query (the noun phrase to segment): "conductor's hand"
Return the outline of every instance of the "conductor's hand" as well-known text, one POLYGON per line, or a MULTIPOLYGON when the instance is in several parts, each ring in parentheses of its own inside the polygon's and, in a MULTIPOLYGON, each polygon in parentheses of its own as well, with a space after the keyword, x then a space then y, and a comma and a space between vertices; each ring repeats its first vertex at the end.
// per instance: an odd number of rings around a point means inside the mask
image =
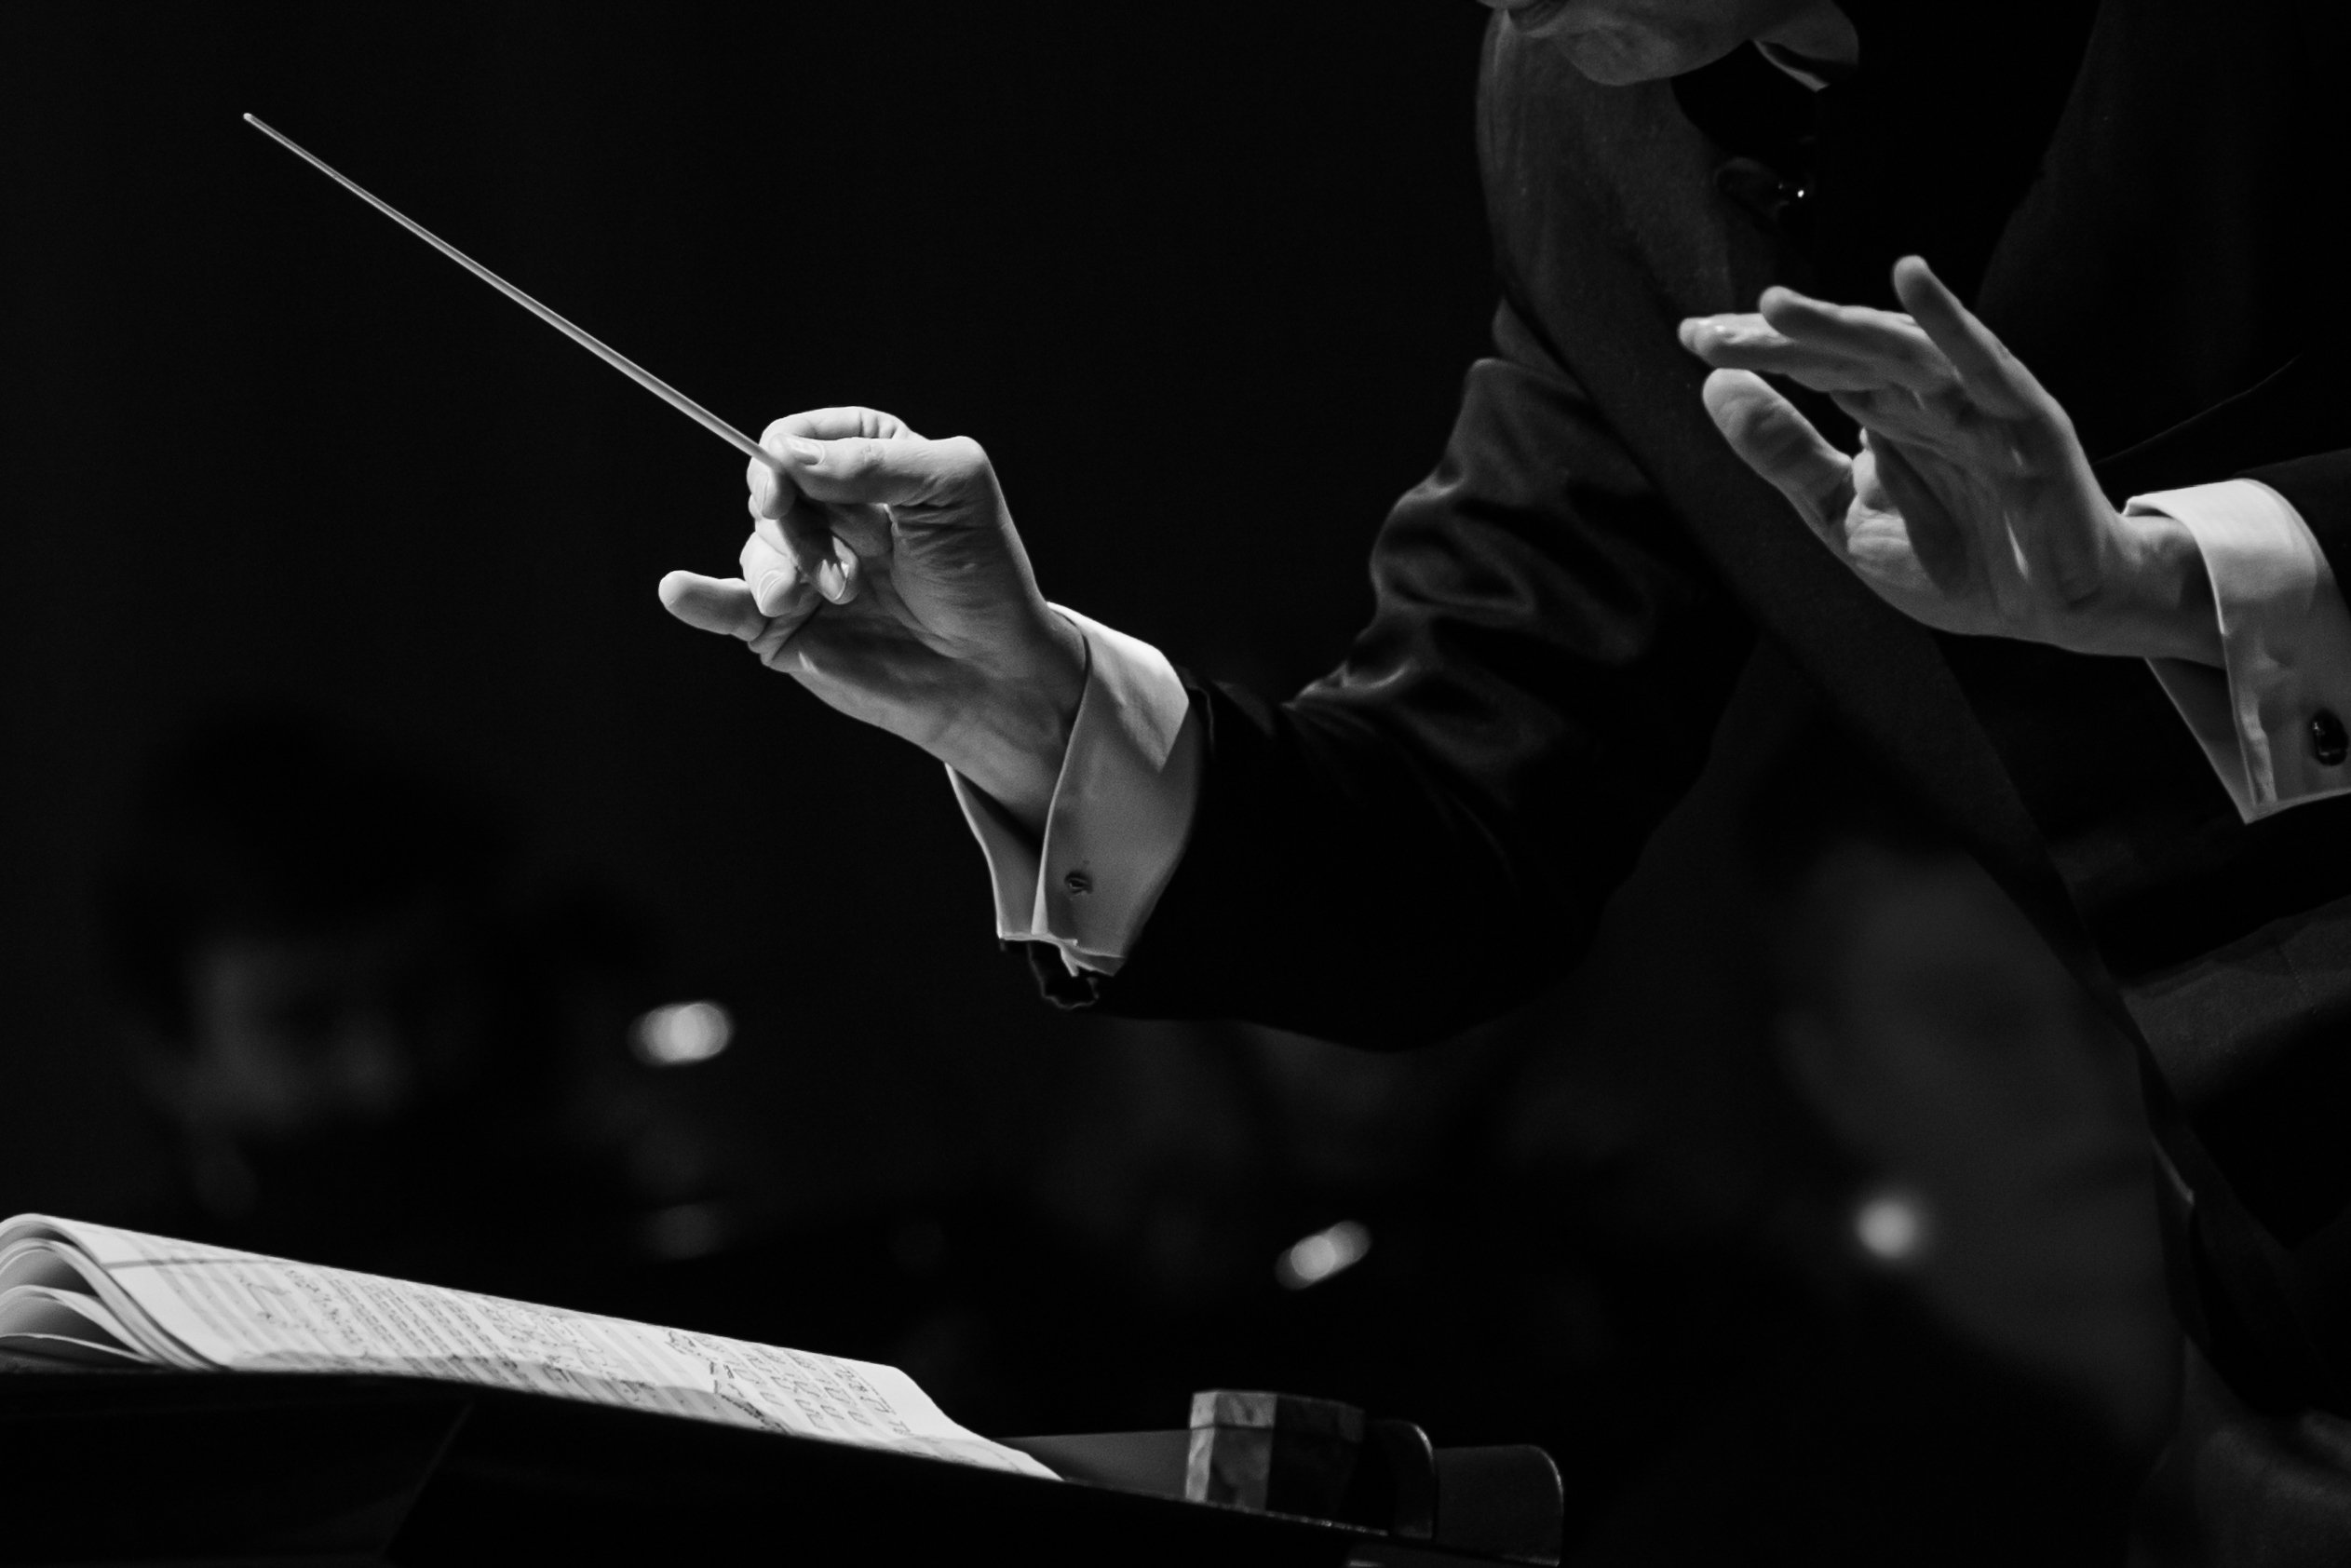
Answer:
POLYGON ((765 666, 790 675, 835 709, 912 741, 963 774, 1034 830, 1046 815, 1086 677, 1083 636, 1042 599, 987 456, 971 439, 926 439, 885 412, 849 407, 798 413, 768 426, 761 444, 786 461, 789 481, 756 460, 748 466, 753 531, 739 553, 740 576, 717 578, 673 571, 659 585, 663 604, 690 626, 743 639, 765 666))
POLYGON ((1763 294, 1758 314, 1688 318, 1680 327, 1682 345, 1716 370, 1703 387, 1707 410, 1738 455, 1785 495, 1818 538, 1879 596, 1918 621, 1945 631, 2028 639, 2080 653, 2182 658, 2221 665, 2220 635, 2203 561, 2184 525, 2166 517, 2123 517, 2101 493, 2069 417, 2030 372, 1913 256, 1896 264, 1894 288, 1908 315, 1825 304, 1777 287, 1763 294), (1828 395, 1863 427, 1863 449, 1853 457, 1838 451, 1757 372, 1779 374, 1828 395))

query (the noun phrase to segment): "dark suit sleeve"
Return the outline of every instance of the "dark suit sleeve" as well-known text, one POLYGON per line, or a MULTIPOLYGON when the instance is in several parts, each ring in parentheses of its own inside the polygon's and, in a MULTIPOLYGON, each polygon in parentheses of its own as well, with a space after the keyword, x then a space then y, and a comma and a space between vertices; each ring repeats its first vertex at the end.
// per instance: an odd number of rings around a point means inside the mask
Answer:
POLYGON ((2351 449, 2320 453, 2248 471, 2243 477, 2262 481, 2281 493, 2297 509, 2311 529, 2339 584, 2351 584, 2351 449))
MULTIPOLYGON (((2351 335, 2332 308, 2317 300, 2307 302, 2315 344, 2277 379, 2291 385, 2271 424, 2288 430, 2278 450, 2305 455, 2248 470, 2243 476, 2269 484, 2292 504, 2311 528, 2339 584, 2351 586, 2351 450, 2344 444, 2351 430, 2351 400, 2343 379, 2351 335)), ((2317 85, 2310 131, 2317 149, 2310 168, 2331 177, 2351 153, 2351 99, 2341 90, 2342 73, 2351 65, 2351 8, 2323 0, 2299 0, 2293 8, 2303 34, 2307 69, 2317 85)), ((2340 244, 2322 253, 2339 265, 2340 244)))
POLYGON ((1236 1016, 1350 1043, 1398 1046, 1439 1037, 1522 1000, 1575 957, 1651 829, 1691 782, 1753 635, 1750 629, 1587 398, 1506 304, 1496 321, 1497 356, 1476 363, 1442 463, 1392 511, 1373 549, 1376 614, 1340 669, 1278 707, 1186 677, 1207 737, 1202 793, 1185 855, 1118 976, 1071 977, 1041 948, 1037 972, 1059 1001, 1150 1016, 1236 1016))
POLYGON ((2343 333, 2328 322, 2308 347, 2256 385, 2126 452, 2101 460, 2094 467, 2109 497, 2118 503, 2131 494, 2198 485, 2231 477, 2257 480, 2282 493, 2309 525, 2339 583, 2351 583, 2351 402, 2343 390, 2344 367, 2351 352, 2343 333))

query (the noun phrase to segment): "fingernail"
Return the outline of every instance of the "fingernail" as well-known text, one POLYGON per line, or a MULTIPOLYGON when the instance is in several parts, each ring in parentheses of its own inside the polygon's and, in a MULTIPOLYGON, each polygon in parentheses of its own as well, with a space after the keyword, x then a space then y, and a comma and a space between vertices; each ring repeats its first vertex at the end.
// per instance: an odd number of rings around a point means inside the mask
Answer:
POLYGON ((779 519, 789 512, 798 493, 791 483, 780 480, 769 469, 759 466, 752 473, 747 506, 752 517, 771 520, 779 519))
POLYGON ((825 450, 818 443, 799 438, 786 438, 785 445, 789 453, 798 462, 813 465, 822 461, 825 450))
POLYGON ((847 586, 846 575, 843 567, 836 561, 827 561, 817 568, 816 579, 818 591, 827 601, 837 603, 844 597, 847 586))

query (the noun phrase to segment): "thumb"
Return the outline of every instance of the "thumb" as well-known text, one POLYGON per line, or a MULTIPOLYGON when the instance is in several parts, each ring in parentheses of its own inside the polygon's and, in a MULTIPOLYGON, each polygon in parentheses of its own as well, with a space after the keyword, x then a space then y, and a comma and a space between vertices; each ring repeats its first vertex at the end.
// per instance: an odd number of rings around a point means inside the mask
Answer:
POLYGON ((1820 530, 1843 514, 1851 488, 1852 460, 1831 445, 1794 405, 1750 371, 1717 370, 1705 382, 1701 396, 1709 415, 1737 455, 1786 496, 1811 528, 1820 530))
POLYGON ((750 587, 741 579, 717 579, 684 571, 673 571, 663 577, 657 590, 663 605, 677 618, 699 629, 751 641, 767 629, 769 619, 759 612, 750 587))

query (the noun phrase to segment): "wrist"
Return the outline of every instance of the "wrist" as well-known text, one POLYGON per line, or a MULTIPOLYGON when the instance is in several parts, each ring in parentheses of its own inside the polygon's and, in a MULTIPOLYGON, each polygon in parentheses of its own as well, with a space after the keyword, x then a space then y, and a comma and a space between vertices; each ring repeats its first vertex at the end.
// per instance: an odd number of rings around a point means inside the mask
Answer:
POLYGON ((2207 562, 2191 529, 2183 522, 2164 513, 2150 513, 2128 518, 2139 546, 2141 592, 2131 618, 2136 653, 2144 657, 2182 659, 2221 669, 2225 664, 2218 612, 2207 562))
POLYGON ((1085 638, 1075 626, 1048 608, 1043 612, 1037 633, 1018 655, 977 671, 977 686, 960 705, 956 722, 933 750, 939 758, 997 803, 1030 832, 1041 834, 1067 751, 1070 735, 1086 690, 1088 656, 1085 638))

